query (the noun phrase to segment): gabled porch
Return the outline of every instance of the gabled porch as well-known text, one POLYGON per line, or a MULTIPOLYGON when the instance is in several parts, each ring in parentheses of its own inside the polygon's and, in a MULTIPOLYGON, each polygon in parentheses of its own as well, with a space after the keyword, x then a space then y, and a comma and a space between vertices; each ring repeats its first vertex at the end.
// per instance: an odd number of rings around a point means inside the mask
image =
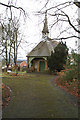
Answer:
POLYGON ((33 57, 27 57, 28 69, 33 72, 42 72, 48 69, 47 64, 47 58, 45 57, 39 57, 41 58, 36 57, 32 58, 33 57))

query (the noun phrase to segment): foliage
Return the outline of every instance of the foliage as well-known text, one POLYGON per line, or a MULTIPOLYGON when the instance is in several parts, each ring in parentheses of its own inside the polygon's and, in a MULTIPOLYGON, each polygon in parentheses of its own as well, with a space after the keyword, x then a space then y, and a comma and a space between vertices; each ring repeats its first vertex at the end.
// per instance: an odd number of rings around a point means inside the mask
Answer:
POLYGON ((73 51, 72 52, 72 57, 74 61, 74 65, 75 64, 80 62, 80 54, 78 54, 73 51))
POLYGON ((65 83, 65 81, 70 82, 74 81, 73 80, 73 79, 77 79, 78 78, 77 73, 78 72, 74 70, 76 69, 71 69, 73 70, 70 70, 64 73, 66 74, 63 76, 62 75, 62 79, 65 83))
POLYGON ((66 45, 67 44, 65 44, 62 42, 60 42, 54 50, 54 53, 52 52, 51 51, 51 55, 52 56, 48 57, 48 66, 51 72, 53 72, 57 70, 58 71, 62 71, 60 70, 64 69, 64 65, 66 64, 66 61, 68 53, 68 49, 66 45))
POLYGON ((68 81, 73 82, 74 79, 77 80, 79 79, 80 67, 80 55, 76 53, 72 52, 71 58, 69 59, 70 62, 70 59, 72 60, 70 64, 68 64, 68 68, 71 69, 69 71, 65 72, 64 76, 62 78, 63 80, 68 82, 70 82, 68 81))

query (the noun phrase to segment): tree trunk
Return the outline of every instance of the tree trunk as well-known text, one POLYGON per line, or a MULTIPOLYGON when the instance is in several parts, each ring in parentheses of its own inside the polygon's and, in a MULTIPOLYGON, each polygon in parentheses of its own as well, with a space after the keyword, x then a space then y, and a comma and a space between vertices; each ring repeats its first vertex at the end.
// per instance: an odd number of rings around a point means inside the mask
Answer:
POLYGON ((6 71, 7 73, 8 67, 8 56, 7 45, 7 38, 5 44, 6 53, 5 51, 6 55, 6 67, 7 67, 6 71))

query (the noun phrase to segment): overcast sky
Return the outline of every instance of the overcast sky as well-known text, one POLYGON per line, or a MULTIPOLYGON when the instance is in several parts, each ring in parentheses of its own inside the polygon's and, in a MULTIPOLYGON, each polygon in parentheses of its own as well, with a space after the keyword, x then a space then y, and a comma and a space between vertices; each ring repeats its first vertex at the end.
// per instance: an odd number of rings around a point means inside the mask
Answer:
MULTIPOLYGON (((23 42, 19 48, 18 53, 19 53, 18 55, 18 59, 26 59, 26 56, 32 49, 36 45, 41 41, 42 34, 43 24, 44 15, 40 16, 34 15, 34 13, 38 11, 44 6, 44 1, 46 0, 42 0, 42 2, 39 2, 40 0, 14 0, 14 4, 15 2, 16 1, 17 1, 17 5, 15 6, 19 6, 23 8, 27 13, 28 17, 26 19, 25 23, 23 22, 21 24, 21 32, 22 32, 24 36, 23 37, 23 42), (27 44, 25 43, 24 42, 24 41, 28 42, 27 44)), ((68 6, 68 9, 65 9, 66 13, 70 16, 73 17, 73 16, 77 18, 77 14, 76 16, 75 12, 77 8, 75 5, 73 9, 73 7, 69 8, 68 6)), ((57 35, 59 30, 61 29, 58 27, 56 28, 48 31, 50 31, 49 37, 50 36, 52 38, 56 38, 57 35)), ((75 38, 67 40, 67 43, 68 47, 74 48, 76 47, 75 44, 75 38)), ((56 3, 55 0, 54 0, 51 2, 50 2, 48 7, 53 5, 53 3, 52 2, 54 1, 54 4, 56 4, 60 2, 65 2, 69 0, 56 0, 56 3)), ((5 7, 4 7, 0 5, 0 14, 4 12, 2 11, 5 11, 5 7)), ((7 5, 8 1, 9 0, 0 0, 0 2, 6 3, 7 5)), ((50 17, 49 19, 48 17, 48 27, 51 21, 50 17)), ((66 24, 63 26, 66 27, 66 24)), ((23 21, 23 17, 22 20, 23 21)))

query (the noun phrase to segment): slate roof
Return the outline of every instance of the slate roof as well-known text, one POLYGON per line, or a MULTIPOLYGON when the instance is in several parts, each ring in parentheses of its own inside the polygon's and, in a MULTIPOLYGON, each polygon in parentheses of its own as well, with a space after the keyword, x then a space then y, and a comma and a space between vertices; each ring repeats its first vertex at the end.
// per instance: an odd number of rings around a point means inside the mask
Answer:
POLYGON ((50 56, 51 55, 51 51, 55 52, 54 51, 54 49, 58 44, 58 42, 53 40, 54 41, 50 40, 46 40, 48 41, 42 41, 30 52, 27 56, 31 57, 29 56, 34 57, 40 57, 38 56, 43 57, 50 56))

